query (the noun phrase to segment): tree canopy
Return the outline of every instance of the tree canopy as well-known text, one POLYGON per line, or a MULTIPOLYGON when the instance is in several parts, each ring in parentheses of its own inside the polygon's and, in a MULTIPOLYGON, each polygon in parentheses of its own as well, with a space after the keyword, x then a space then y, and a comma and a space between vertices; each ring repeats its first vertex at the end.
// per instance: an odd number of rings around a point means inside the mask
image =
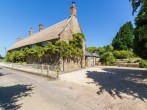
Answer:
POLYGON ((147 0, 129 0, 132 2, 133 12, 133 13, 138 9, 136 8, 140 7, 140 10, 136 18, 135 17, 135 22, 136 26, 134 34, 135 39, 134 40, 134 52, 141 57, 145 59, 147 59, 147 0))
POLYGON ((131 22, 128 22, 126 23, 120 28, 112 42, 112 46, 114 47, 114 50, 128 50, 133 49, 133 30, 134 30, 133 26, 131 22))
POLYGON ((128 1, 132 2, 133 13, 131 14, 134 14, 139 7, 144 3, 144 0, 130 0, 128 1))
POLYGON ((0 54, 0 59, 4 59, 3 58, 0 54))

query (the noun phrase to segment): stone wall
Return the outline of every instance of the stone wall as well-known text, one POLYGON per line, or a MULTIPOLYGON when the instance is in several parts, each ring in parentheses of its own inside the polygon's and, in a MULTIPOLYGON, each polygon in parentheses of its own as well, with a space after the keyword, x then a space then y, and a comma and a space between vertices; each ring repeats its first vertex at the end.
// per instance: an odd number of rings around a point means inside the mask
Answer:
POLYGON ((82 68, 81 61, 82 60, 76 61, 70 60, 66 60, 66 62, 65 60, 63 64, 63 60, 60 64, 60 67, 61 71, 67 72, 77 70, 81 68, 82 68))

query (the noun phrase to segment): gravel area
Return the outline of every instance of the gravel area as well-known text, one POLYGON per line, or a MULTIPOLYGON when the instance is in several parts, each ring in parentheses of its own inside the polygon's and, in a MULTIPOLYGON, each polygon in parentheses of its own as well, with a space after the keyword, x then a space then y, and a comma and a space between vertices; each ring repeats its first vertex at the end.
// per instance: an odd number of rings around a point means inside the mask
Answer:
POLYGON ((108 67, 103 66, 99 67, 88 68, 66 74, 64 74, 60 75, 60 80, 63 80, 68 82, 72 82, 76 84, 79 84, 92 89, 95 90, 95 95, 97 94, 98 99, 97 101, 104 110, 147 110, 147 69, 133 68, 112 67, 108 67), (103 104, 105 104, 106 107, 105 108, 103 104))

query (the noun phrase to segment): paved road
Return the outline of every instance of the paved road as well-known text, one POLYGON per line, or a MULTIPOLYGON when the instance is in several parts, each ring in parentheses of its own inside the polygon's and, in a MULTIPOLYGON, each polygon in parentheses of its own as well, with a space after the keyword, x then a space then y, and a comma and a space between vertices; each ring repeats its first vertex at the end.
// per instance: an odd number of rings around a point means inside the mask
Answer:
MULTIPOLYGON (((77 86, 77 84, 74 90, 74 88, 75 84, 69 83, 63 81, 57 80, 49 80, 49 79, 33 75, 18 71, 0 67, 0 109, 5 110, 11 109, 12 110, 20 109, 21 110, 88 110, 97 109, 88 105, 89 99, 87 94, 82 94, 81 91, 77 90, 76 91, 77 88, 81 89, 81 85, 77 86), (87 100, 86 98, 87 95, 87 100)), ((84 88, 83 91, 85 91, 84 88)))

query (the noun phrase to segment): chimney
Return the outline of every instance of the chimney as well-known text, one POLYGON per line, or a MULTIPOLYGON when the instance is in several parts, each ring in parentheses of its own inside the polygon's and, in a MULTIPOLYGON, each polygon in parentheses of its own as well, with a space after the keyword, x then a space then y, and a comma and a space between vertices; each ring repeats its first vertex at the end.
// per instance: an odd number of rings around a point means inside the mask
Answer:
POLYGON ((18 42, 21 40, 20 35, 17 39, 17 43, 18 42))
POLYGON ((33 33, 33 31, 31 27, 29 30, 29 35, 30 37, 33 33))
POLYGON ((39 24, 39 32, 44 29, 44 26, 41 24, 39 24))
POLYGON ((70 16, 76 16, 76 9, 75 2, 72 2, 72 6, 70 8, 70 16))

